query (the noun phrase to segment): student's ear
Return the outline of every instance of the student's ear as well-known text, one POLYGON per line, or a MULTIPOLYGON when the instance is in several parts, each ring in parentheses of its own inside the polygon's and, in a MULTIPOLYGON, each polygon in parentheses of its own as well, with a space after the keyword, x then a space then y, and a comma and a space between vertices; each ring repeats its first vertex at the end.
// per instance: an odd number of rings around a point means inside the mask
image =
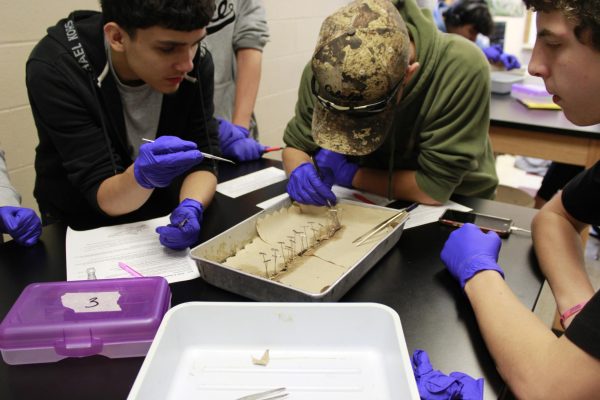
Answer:
POLYGON ((125 37, 127 34, 116 22, 110 22, 104 25, 104 32, 106 40, 112 49, 116 52, 124 52, 124 44, 123 44, 125 37))
POLYGON ((406 72, 404 84, 408 83, 416 72, 419 69, 420 65, 418 62, 414 62, 414 63, 409 64, 406 70, 406 72))

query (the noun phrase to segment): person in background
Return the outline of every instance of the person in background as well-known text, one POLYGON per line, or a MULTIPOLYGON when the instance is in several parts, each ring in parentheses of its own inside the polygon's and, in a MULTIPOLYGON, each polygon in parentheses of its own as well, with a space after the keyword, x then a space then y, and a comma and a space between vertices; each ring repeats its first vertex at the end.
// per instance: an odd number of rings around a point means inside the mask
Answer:
MULTIPOLYGON (((494 233, 483 234, 475 225, 467 224, 451 234, 442 251, 441 257, 451 274, 459 281, 471 303, 484 339, 501 375, 518 399, 597 399, 600 388, 600 293, 595 293, 585 269, 584 252, 580 234, 587 224, 600 224, 600 160, 591 168, 582 172, 544 206, 534 218, 532 228, 534 248, 542 271, 552 289, 566 333, 558 337, 521 303, 504 281, 502 269, 497 262, 502 240, 494 233)), ((600 123, 600 76, 596 72, 600 67, 600 1, 566 0, 524 0, 527 6, 537 12, 537 38, 528 68, 531 74, 543 78, 547 89, 572 123, 582 126, 600 123)))
POLYGON ((494 28, 494 24, 492 16, 485 0, 458 0, 449 5, 443 0, 440 0, 437 7, 433 11, 434 19, 439 29, 444 32, 460 35, 477 44, 483 51, 490 62, 495 65, 499 65, 508 70, 520 68, 520 64, 517 58, 513 55, 505 53, 499 44, 490 45, 489 37, 492 33, 494 28))
POLYGON ((488 198, 493 198, 498 181, 493 154, 488 136, 490 89, 489 66, 480 50, 457 36, 440 34, 427 11, 423 12, 413 0, 400 1, 397 5, 385 0, 365 0, 352 2, 329 17, 323 23, 314 55, 302 74, 295 115, 287 125, 284 136, 283 164, 289 176, 288 192, 293 200, 307 204, 324 205, 337 201, 331 189, 333 184, 360 189, 392 198, 434 205, 444 204, 453 193, 488 198), (359 13, 370 18, 355 18, 359 13), (320 168, 316 169, 311 156, 320 168))
POLYGON ((206 45, 212 55, 215 67, 215 91, 214 95, 215 113, 219 118, 219 133, 222 155, 237 161, 248 161, 260 158, 267 147, 258 142, 258 130, 255 117, 253 113, 261 76, 262 51, 269 38, 265 12, 262 0, 216 0, 216 11, 207 29, 206 45))
POLYGON ((26 81, 29 98, 39 137, 35 161, 36 179, 34 192, 44 223, 59 220, 76 229, 85 229, 164 216, 170 212, 170 224, 157 228, 160 242, 169 248, 184 249, 199 241, 203 211, 212 199, 217 185, 216 165, 203 157, 203 152, 220 156, 217 121, 213 117, 213 63, 209 52, 200 45, 215 9, 214 0, 145 1, 141 0, 101 0, 102 12, 77 11, 48 29, 48 34, 33 49, 26 66, 26 81))
POLYGON ((34 245, 38 240, 41 234, 41 222, 39 218, 31 208, 20 207, 20 196, 16 190, 12 185, 9 178, 5 160, 5 152, 0 148, 0 242, 2 242, 2 233, 9 234, 18 244, 28 246, 34 245))

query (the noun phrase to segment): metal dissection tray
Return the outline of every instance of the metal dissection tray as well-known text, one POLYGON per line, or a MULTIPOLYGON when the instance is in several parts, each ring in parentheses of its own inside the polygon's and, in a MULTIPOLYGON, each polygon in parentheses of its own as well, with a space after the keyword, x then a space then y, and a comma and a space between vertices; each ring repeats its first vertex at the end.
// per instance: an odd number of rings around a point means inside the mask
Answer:
MULTIPOLYGON (((283 208, 291 206, 291 202, 288 198, 234 226, 221 234, 205 242, 191 250, 191 257, 196 261, 201 277, 208 283, 223 289, 257 301, 324 302, 338 300, 352 287, 391 249, 396 245, 402 233, 407 216, 399 220, 396 225, 376 235, 370 240, 361 245, 368 251, 332 283, 321 290, 314 292, 304 290, 261 276, 249 273, 223 264, 227 258, 236 254, 258 236, 256 225, 258 220, 268 214, 276 212, 283 208)), ((391 216, 399 211, 383 207, 355 202, 342 199, 338 204, 348 203, 349 205, 369 208, 371 212, 381 210, 384 215, 391 216)), ((368 228, 375 226, 379 221, 362 221, 367 223, 368 228)))

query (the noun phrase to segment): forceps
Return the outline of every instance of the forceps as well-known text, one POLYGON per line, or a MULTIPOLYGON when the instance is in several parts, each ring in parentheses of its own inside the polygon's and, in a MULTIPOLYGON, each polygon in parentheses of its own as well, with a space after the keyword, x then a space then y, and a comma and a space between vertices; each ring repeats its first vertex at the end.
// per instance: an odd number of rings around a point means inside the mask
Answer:
MULTIPOLYGON (((218 160, 220 161, 224 161, 235 165, 235 162, 232 161, 228 159, 220 157, 207 153, 201 152, 201 153, 205 158, 218 160)), ((144 138, 141 140, 149 143, 153 143, 155 141, 150 139, 144 138)))
POLYGON ((376 226, 364 234, 355 239, 352 243, 358 246, 365 242, 368 239, 385 228, 386 227, 393 222, 397 221, 398 217, 399 218, 405 219, 410 211, 414 210, 418 205, 418 203, 414 203, 409 206, 403 209, 398 213, 387 219, 376 226))
POLYGON ((281 399, 287 397, 289 393, 285 393, 287 388, 282 387, 280 388, 274 389, 249 395, 236 399, 237 400, 272 400, 281 399))

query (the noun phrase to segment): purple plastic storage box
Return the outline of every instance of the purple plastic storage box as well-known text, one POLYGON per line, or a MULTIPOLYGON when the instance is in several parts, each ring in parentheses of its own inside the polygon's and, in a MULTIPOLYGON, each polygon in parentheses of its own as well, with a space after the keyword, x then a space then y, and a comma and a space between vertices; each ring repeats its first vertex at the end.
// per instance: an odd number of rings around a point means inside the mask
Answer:
POLYGON ((171 294, 167 281, 161 277, 143 277, 137 278, 39 283, 27 285, 0 325, 0 351, 5 362, 9 364, 24 364, 54 362, 69 357, 83 357, 98 354, 113 358, 145 356, 152 342, 163 317, 170 307, 171 294))

